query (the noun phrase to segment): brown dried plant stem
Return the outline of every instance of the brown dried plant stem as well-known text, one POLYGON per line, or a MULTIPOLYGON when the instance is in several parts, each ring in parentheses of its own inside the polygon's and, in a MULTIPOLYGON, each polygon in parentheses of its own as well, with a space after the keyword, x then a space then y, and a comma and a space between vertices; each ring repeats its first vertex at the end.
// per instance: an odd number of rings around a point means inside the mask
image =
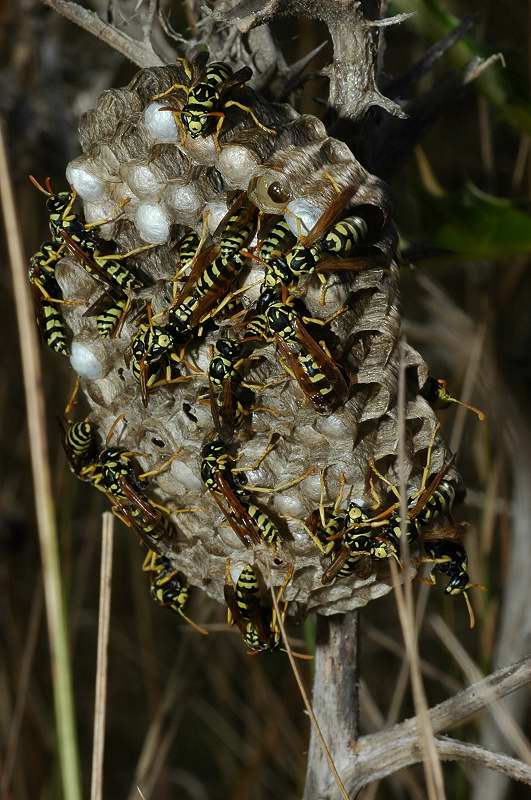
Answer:
POLYGON ((79 765, 73 698, 71 666, 60 569, 57 537, 46 431, 42 373, 33 307, 26 277, 26 260, 24 255, 9 170, 4 128, 0 121, 0 191, 15 297, 25 392, 37 522, 39 534, 50 647, 58 746, 63 793, 66 800, 81 800, 79 765))
POLYGON ((111 513, 105 512, 103 516, 101 554, 98 635, 95 698, 92 772, 90 800, 102 800, 103 794, 103 771, 107 691, 107 674, 111 597, 112 566, 113 552, 113 528, 114 518, 111 513))

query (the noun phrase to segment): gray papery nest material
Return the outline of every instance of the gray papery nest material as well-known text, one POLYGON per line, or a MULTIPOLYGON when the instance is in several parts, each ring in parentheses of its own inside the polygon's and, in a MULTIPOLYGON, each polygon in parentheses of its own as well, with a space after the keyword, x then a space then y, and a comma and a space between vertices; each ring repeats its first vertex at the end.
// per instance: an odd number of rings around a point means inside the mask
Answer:
MULTIPOLYGON (((180 65, 142 69, 126 88, 104 91, 95 108, 82 117, 79 137, 84 154, 68 165, 67 177, 83 201, 86 221, 123 215, 101 231, 126 251, 151 241, 154 247, 138 256, 137 264, 154 284, 136 295, 152 302, 153 312, 165 314, 172 297, 171 279, 176 270, 175 242, 192 227, 200 235, 205 223, 212 233, 225 213, 232 193, 243 189, 262 212, 283 214, 287 203, 274 203, 266 190, 276 180, 291 197, 324 211, 344 187, 353 187, 348 207, 363 208, 369 222, 370 251, 379 261, 358 272, 331 272, 323 306, 317 279, 307 282, 306 304, 313 317, 327 318, 346 304, 348 310, 331 324, 343 365, 356 380, 347 402, 328 416, 319 415, 284 370, 273 345, 261 348, 256 362, 250 360, 245 379, 265 386, 257 394, 256 405, 268 410, 253 412, 251 425, 238 435, 240 465, 252 464, 264 451, 273 431, 279 436, 275 447, 258 469, 248 473, 249 485, 275 487, 313 469, 302 482, 282 492, 257 495, 258 501, 278 524, 284 536, 275 564, 269 546, 246 549, 225 521, 200 479, 200 449, 214 428, 208 401, 197 400, 209 390, 205 374, 212 345, 231 321, 220 321, 218 329, 190 348, 186 359, 199 372, 191 380, 152 392, 145 409, 138 387, 125 363, 135 323, 131 312, 118 338, 101 339, 93 317, 82 316, 100 293, 97 284, 74 259, 63 259, 56 273, 66 299, 82 300, 83 304, 65 307, 64 315, 73 333, 73 359, 81 376, 82 390, 90 406, 90 415, 104 438, 118 415, 125 415, 111 442, 143 454, 138 461, 149 470, 174 453, 180 452, 168 469, 152 479, 150 493, 171 507, 200 507, 200 511, 173 516, 177 536, 160 547, 191 583, 222 603, 226 558, 230 557, 237 573, 245 563, 256 563, 265 581, 281 586, 289 564, 295 571, 286 591, 291 612, 302 616, 312 609, 324 615, 352 610, 391 590, 387 567, 322 586, 322 558, 298 520, 305 520, 319 506, 323 474, 326 506, 334 504, 343 474, 346 479, 344 497, 369 502, 370 459, 374 459, 390 481, 398 483, 396 467, 398 439, 397 384, 401 351, 407 370, 409 392, 406 407, 406 474, 409 492, 418 489, 436 424, 433 410, 417 392, 429 373, 419 353, 401 342, 396 241, 386 185, 363 168, 345 143, 328 136, 323 123, 313 116, 297 114, 289 104, 270 104, 248 89, 253 109, 262 122, 278 131, 275 137, 258 128, 246 113, 238 111, 226 119, 218 152, 212 136, 184 140, 164 102, 150 99, 185 77, 180 65)), ((256 300, 263 271, 260 263, 250 262, 240 297, 248 307, 256 300)), ((436 473, 449 458, 444 444, 438 436, 432 454, 431 474, 436 473)), ((446 478, 458 482, 452 467, 446 478)))

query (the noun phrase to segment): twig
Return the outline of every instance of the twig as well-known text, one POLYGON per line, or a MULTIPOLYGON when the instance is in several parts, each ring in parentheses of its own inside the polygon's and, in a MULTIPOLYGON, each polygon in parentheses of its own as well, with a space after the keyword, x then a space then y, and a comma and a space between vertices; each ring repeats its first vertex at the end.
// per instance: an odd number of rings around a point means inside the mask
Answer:
POLYGON ((43 0, 43 2, 58 13, 104 42, 124 56, 139 67, 144 67, 162 66, 164 63, 154 51, 150 43, 145 41, 143 42, 133 39, 112 25, 105 22, 95 13, 69 0, 43 0))
MULTIPOLYGON (((489 704, 489 711, 507 740, 522 759, 531 767, 531 746, 518 725, 503 704, 492 700, 489 704)), ((455 659, 469 680, 479 680, 483 677, 480 671, 452 632, 441 617, 437 616, 432 620, 432 627, 439 638, 455 659)))
POLYGON ((101 800, 103 796, 103 770, 106 714, 108 662, 108 648, 110 617, 112 574, 113 548, 113 534, 114 516, 107 511, 103 515, 101 553, 99 607, 95 697, 91 786, 90 800, 101 800))
POLYGON ((471 762, 491 770, 499 772, 512 779, 531 785, 531 767, 518 760, 502 754, 492 752, 478 745, 462 742, 446 737, 440 737, 435 740, 440 757, 444 760, 458 760, 464 762, 471 762))
POLYGON ((26 276, 26 265, 10 177, 3 125, 0 121, 0 194, 14 289, 25 392, 32 468, 36 511, 42 562, 44 588, 51 656, 51 663, 61 776, 64 796, 70 800, 81 800, 81 794, 69 648, 62 589, 56 526, 48 454, 44 402, 42 390, 43 382, 33 308, 26 276))
MULTIPOLYGON (((350 764, 338 764, 348 791, 354 794, 367 784, 386 777, 403 768, 419 761, 421 757, 416 718, 411 718, 385 731, 363 737, 357 743, 356 754, 351 760, 350 764)), ((483 680, 461 691, 449 699, 430 709, 429 715, 434 733, 437 734, 468 719, 494 702, 531 682, 531 656, 521 661, 499 670, 483 680)))

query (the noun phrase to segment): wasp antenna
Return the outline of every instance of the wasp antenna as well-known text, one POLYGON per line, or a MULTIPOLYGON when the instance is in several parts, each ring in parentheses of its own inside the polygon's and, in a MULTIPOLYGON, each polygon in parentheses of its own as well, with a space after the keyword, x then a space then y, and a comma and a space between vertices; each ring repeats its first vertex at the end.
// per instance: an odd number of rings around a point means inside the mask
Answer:
POLYGON ((487 415, 480 409, 476 406, 467 402, 462 401, 452 397, 451 398, 447 398, 447 402, 455 403, 462 406, 470 411, 476 415, 481 422, 483 422, 487 419, 487 415))
POLYGON ((470 629, 474 629, 475 625, 475 616, 473 608, 467 593, 468 592, 464 591, 463 595, 467 608, 469 616, 469 625, 470 629))
MULTIPOLYGON (((292 650, 291 653, 293 657, 298 659, 299 660, 312 661, 314 660, 314 656, 307 654, 302 653, 295 651, 292 650)), ((282 652, 288 653, 288 652, 285 648, 281 648, 282 652)))
POLYGON ((123 413, 116 417, 116 418, 113 422, 109 431, 106 438, 106 446, 108 445, 112 436, 117 425, 121 420, 125 420, 127 425, 127 418, 125 413, 123 413))
POLYGON ((45 186, 39 183, 33 175, 29 175, 28 177, 30 181, 36 189, 47 196, 49 196, 53 193, 51 190, 50 176, 45 179, 45 186), (45 188, 48 185, 50 189, 45 188))
POLYGON ((191 620, 181 609, 179 612, 180 616, 195 630, 202 635, 208 636, 208 631, 196 623, 191 620))

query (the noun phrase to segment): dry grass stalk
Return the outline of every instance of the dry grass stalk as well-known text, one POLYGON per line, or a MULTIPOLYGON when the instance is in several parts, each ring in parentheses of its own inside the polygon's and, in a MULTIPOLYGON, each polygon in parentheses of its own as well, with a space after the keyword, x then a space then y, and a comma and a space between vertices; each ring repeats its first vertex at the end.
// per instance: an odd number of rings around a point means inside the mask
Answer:
POLYGON ((340 793, 344 800, 349 800, 349 796, 337 768, 332 754, 322 732, 312 707, 293 654, 288 638, 276 595, 273 585, 271 585, 271 593, 273 605, 281 633, 282 640, 300 693, 312 724, 316 731, 331 772, 340 793))
MULTIPOLYGON (((419 738, 421 743, 428 794, 430 800, 445 800, 444 780, 428 711, 428 707, 420 668, 412 584, 409 580, 402 586, 399 580, 398 569, 394 561, 390 559, 391 573, 399 617, 409 664, 414 703, 417 714, 419 738)), ((405 417, 405 367, 402 347, 398 383, 398 409, 399 431, 398 452, 401 532, 404 568, 408 569, 410 561, 409 545, 406 530, 406 521, 408 517, 406 480, 403 471, 405 460, 405 438, 406 434, 405 417)))
POLYGON ((109 638, 112 580, 113 541, 114 516, 106 511, 103 515, 101 553, 99 605, 97 653, 94 718, 91 788, 90 800, 102 800, 103 794, 103 774, 105 731, 107 704, 108 646, 109 638))
POLYGON ((0 122, 0 193, 14 289, 25 392, 36 511, 42 562, 44 589, 49 635, 60 768, 64 795, 69 800, 81 800, 78 751, 75 724, 70 657, 59 560, 59 554, 46 431, 43 380, 33 307, 26 275, 26 264, 10 176, 4 128, 0 122))
MULTIPOLYGON (((487 693, 486 698, 489 702, 489 711, 507 741, 527 764, 531 765, 531 745, 516 722, 503 704, 490 698, 487 693)), ((470 682, 477 682, 482 680, 484 676, 480 670, 470 657, 456 637, 441 617, 437 616, 431 622, 434 631, 453 657, 470 682)))

